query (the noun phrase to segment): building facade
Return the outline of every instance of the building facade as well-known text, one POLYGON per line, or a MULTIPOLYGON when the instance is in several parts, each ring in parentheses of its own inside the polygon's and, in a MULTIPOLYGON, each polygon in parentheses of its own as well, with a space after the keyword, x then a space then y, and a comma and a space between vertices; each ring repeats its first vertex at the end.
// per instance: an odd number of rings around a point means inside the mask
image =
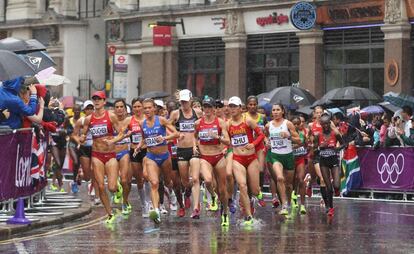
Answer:
POLYGON ((319 97, 333 88, 353 85, 369 88, 380 94, 390 91, 412 94, 412 46, 411 19, 414 18, 414 1, 405 0, 325 1, 311 1, 317 8, 317 25, 311 30, 302 31, 295 28, 290 21, 290 10, 297 1, 233 0, 210 1, 198 0, 184 0, 167 1, 157 0, 125 1, 120 0, 110 3, 104 13, 107 30, 107 47, 113 46, 117 49, 114 56, 108 55, 107 79, 113 80, 113 88, 129 99, 143 93, 154 90, 173 92, 177 89, 190 88, 196 96, 208 95, 221 98, 237 95, 243 97, 268 91, 276 87, 297 84, 319 97), (185 34, 180 23, 171 29, 172 44, 168 46, 153 46, 153 23, 161 21, 179 22, 183 19, 185 34), (116 71, 118 57, 127 60, 127 67, 120 72, 116 71))
POLYGON ((109 1, 101 0, 0 0, 0 38, 13 37, 21 39, 36 39, 45 45, 48 53, 56 63, 56 74, 65 75, 72 83, 51 88, 53 96, 71 95, 88 98, 93 90, 100 90, 104 88, 105 78, 105 23, 101 17, 102 11, 109 1))

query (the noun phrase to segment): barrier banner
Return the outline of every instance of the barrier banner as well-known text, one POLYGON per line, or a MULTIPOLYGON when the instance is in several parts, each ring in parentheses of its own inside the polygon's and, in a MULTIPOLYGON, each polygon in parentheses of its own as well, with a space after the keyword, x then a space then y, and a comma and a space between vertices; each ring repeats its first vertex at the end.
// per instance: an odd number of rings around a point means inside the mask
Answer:
POLYGON ((360 189, 398 190, 396 191, 410 190, 414 190, 414 148, 380 148, 376 149, 366 148, 358 150, 358 155, 360 159, 360 165, 363 183, 360 189))
POLYGON ((0 202, 11 198, 15 198, 30 195, 34 193, 35 189, 32 183, 31 173, 32 141, 32 131, 24 131, 4 135, 0 135, 0 202))

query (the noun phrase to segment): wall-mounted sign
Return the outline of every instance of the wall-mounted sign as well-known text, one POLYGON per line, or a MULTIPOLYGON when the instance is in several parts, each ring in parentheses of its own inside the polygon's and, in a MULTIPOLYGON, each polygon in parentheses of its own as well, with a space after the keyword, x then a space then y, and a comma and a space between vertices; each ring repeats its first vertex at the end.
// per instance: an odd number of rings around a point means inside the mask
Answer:
POLYGON ((157 26, 153 27, 153 45, 156 46, 170 46, 172 45, 172 41, 171 26, 157 26))
POLYGON ((369 0, 367 1, 349 4, 345 4, 329 5, 319 7, 317 12, 318 16, 318 20, 317 23, 324 25, 341 24, 360 23, 378 21, 383 21, 384 15, 384 0, 369 0))
POLYGON ((316 16, 317 18, 316 10, 315 6, 310 3, 306 2, 297 2, 292 8, 290 14, 291 20, 294 26, 299 29, 302 30, 307 30, 313 28, 316 22, 316 16))
POLYGON ((211 20, 212 20, 214 25, 219 27, 220 30, 224 30, 226 25, 226 18, 224 17, 212 17, 211 20))
POLYGON ((288 16, 281 13, 273 12, 273 13, 265 17, 259 17, 256 19, 256 23, 261 26, 263 27, 267 25, 277 24, 280 25, 284 23, 289 23, 289 18, 288 16))
POLYGON ((389 86, 394 86, 397 84, 399 77, 399 70, 398 63, 393 59, 392 59, 387 62, 385 72, 386 76, 386 80, 389 86))

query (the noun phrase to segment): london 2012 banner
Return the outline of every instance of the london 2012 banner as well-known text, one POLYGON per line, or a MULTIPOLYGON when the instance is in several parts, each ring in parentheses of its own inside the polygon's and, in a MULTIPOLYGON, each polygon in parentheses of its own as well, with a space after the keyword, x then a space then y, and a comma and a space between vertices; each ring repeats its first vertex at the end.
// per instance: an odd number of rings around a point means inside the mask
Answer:
POLYGON ((414 148, 410 147, 406 148, 390 148, 368 149, 369 148, 359 149, 358 154, 360 160, 360 164, 363 184, 360 188, 364 189, 393 190, 402 191, 414 189, 414 148))
POLYGON ((31 173, 32 151, 32 131, 24 131, 22 132, 18 132, 2 135, 0 135, 0 180, 0 201, 26 196, 33 194, 35 190, 32 180, 31 173))

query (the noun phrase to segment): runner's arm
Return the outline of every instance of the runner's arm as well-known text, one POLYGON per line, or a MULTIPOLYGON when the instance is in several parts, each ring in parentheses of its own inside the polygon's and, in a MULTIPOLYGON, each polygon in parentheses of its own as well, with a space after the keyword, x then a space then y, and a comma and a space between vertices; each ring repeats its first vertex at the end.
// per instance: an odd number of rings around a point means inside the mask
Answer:
POLYGON ((294 143, 299 144, 301 144, 302 143, 300 139, 300 137, 294 126, 292 122, 288 121, 287 122, 287 126, 291 135, 291 139, 294 143))
POLYGON ((83 143, 85 141, 86 135, 88 131, 90 123, 91 117, 91 115, 85 118, 81 133, 80 142, 83 143))
POLYGON ((260 127, 257 126, 256 122, 253 121, 249 119, 246 121, 250 128, 254 131, 256 135, 256 139, 251 143, 255 146, 257 146, 261 141, 262 143, 265 137, 265 136, 260 128, 260 127))
POLYGON ((165 136, 165 140, 171 140, 175 139, 179 137, 179 133, 170 121, 166 120, 167 119, 163 117, 159 117, 161 125, 165 126, 171 133, 170 134, 165 136))
POLYGON ((227 129, 227 125, 225 121, 221 119, 219 119, 219 122, 222 134, 219 138, 220 143, 221 143, 227 146, 230 145, 230 140, 229 135, 227 129))

